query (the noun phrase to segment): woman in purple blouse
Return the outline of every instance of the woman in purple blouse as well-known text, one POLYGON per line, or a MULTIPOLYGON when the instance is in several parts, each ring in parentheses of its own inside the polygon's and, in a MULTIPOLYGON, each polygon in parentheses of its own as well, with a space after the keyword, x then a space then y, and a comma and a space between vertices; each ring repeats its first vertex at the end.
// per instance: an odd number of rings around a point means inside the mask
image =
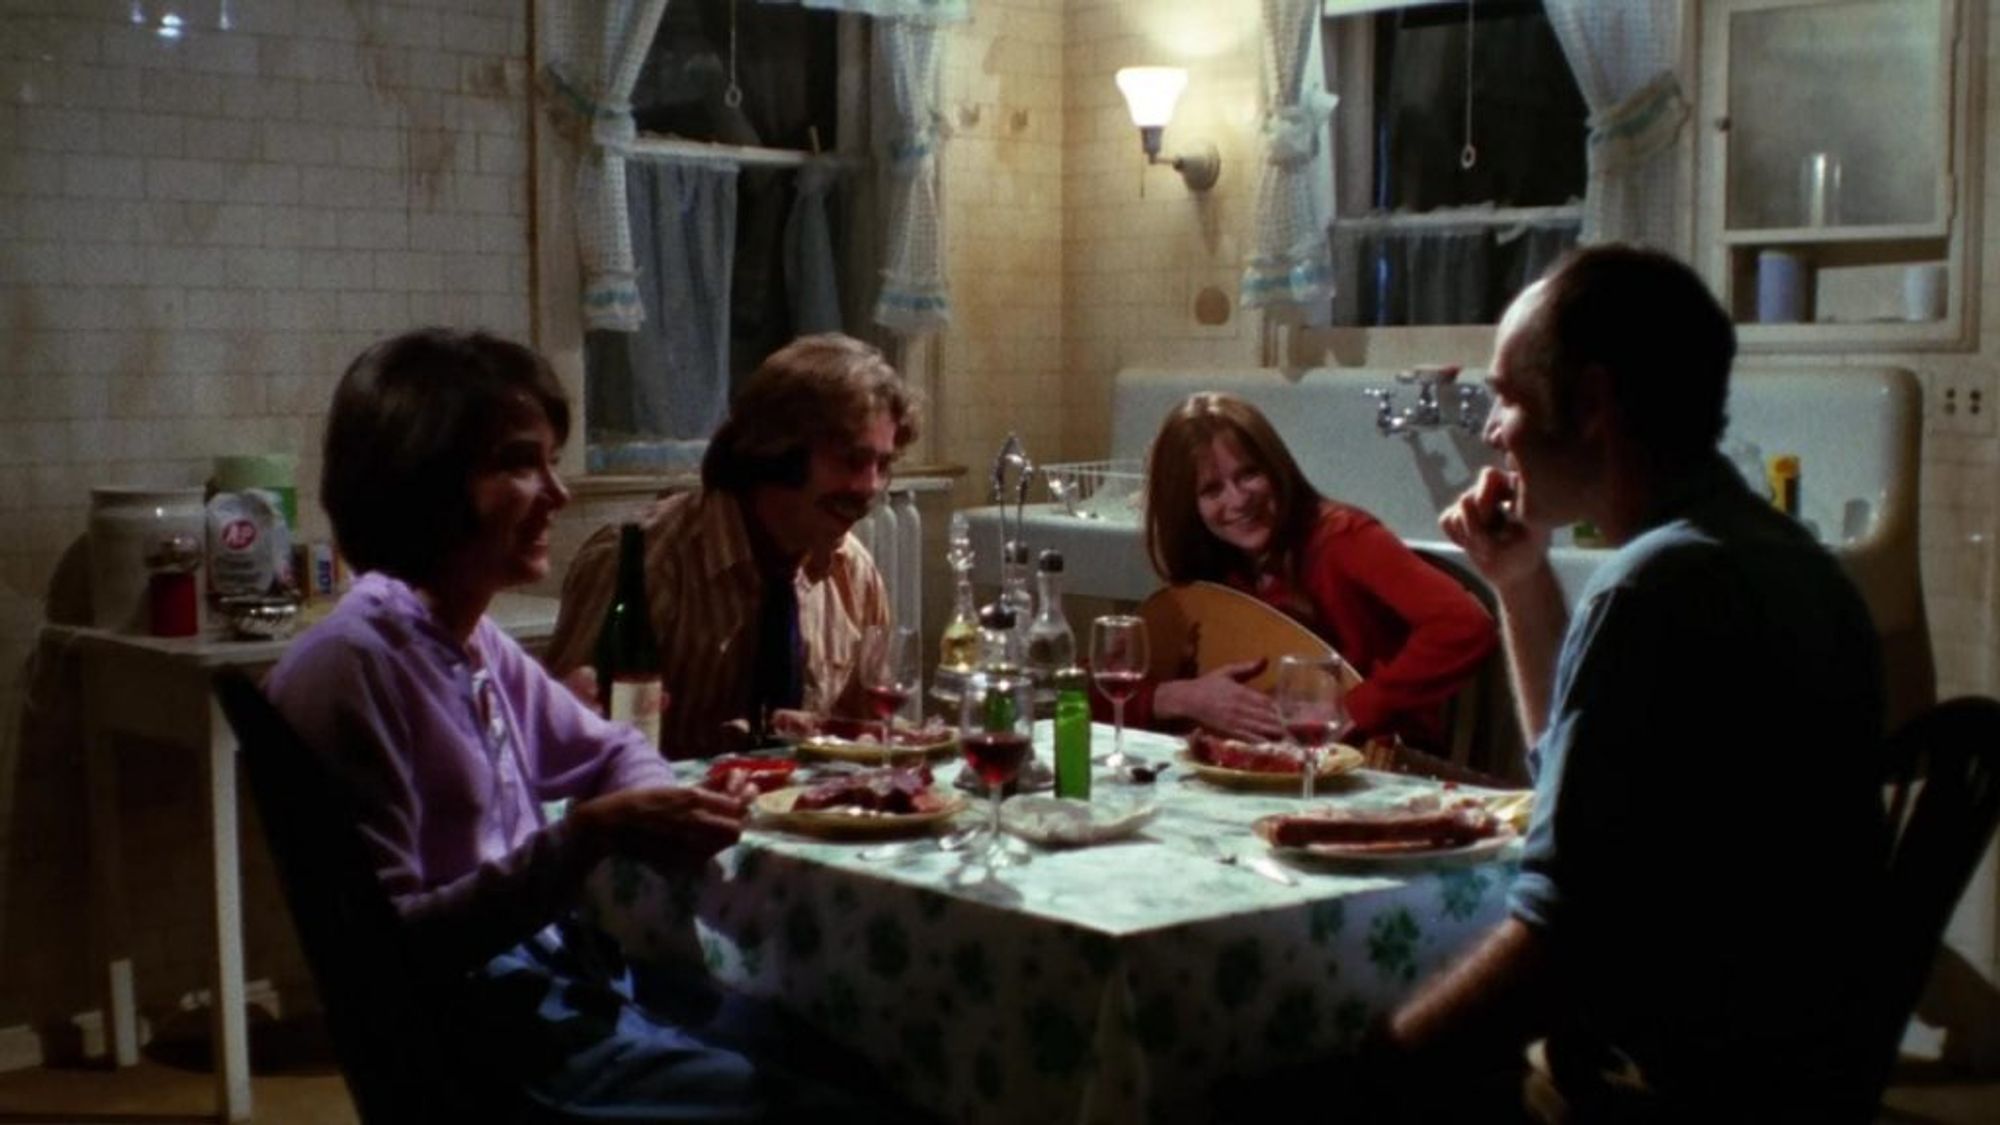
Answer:
POLYGON ((546 360, 525 347, 485 334, 428 328, 379 342, 350 365, 335 394, 326 430, 321 498, 341 549, 361 576, 329 617, 293 644, 266 684, 274 701, 310 746, 353 788, 382 883, 423 952, 467 968, 454 1018, 463 1027, 465 1054, 486 1081, 519 1081, 530 1099, 571 1115, 627 1120, 750 1120, 771 1115, 770 1084, 746 1058, 634 1003, 628 976, 605 970, 568 916, 591 869, 611 854, 692 870, 738 839, 746 809, 739 798, 673 785, 665 762, 638 732, 594 715, 483 615, 498 591, 547 576, 551 519, 569 500, 554 465, 569 424, 568 403, 546 360), (545 817, 544 802, 572 802, 559 822, 545 817))

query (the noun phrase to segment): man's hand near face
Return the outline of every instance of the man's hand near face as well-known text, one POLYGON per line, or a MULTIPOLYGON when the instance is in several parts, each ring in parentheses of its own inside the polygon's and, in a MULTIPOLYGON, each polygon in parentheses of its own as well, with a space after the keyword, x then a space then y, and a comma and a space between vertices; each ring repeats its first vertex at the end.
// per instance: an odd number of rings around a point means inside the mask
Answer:
POLYGON ((1465 550, 1469 563, 1502 598, 1548 565, 1549 531, 1520 521, 1514 512, 1519 483, 1512 474, 1491 467, 1483 468, 1473 485, 1439 516, 1439 526, 1448 539, 1465 550))

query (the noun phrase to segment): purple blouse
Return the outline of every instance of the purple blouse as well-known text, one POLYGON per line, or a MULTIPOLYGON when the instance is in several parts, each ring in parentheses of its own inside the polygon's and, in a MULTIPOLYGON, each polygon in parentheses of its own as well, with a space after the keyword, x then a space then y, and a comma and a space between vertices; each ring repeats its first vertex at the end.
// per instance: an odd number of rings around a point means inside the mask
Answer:
POLYGON ((596 716, 485 617, 463 647, 439 625, 415 591, 397 579, 372 572, 361 577, 328 618, 292 644, 267 681, 266 691, 304 740, 355 791, 364 836, 388 893, 420 942, 439 954, 482 960, 535 933, 573 903, 590 865, 563 824, 546 822, 541 803, 671 782, 669 767, 639 732, 596 716))

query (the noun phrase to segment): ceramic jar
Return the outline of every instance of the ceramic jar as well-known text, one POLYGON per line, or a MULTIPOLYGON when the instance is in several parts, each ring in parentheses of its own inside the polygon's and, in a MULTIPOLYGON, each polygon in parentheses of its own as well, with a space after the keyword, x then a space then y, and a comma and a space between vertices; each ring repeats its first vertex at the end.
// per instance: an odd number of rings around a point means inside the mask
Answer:
POLYGON ((101 628, 139 634, 149 632, 147 556, 168 536, 190 536, 198 543, 205 541, 204 491, 201 487, 173 488, 105 486, 92 489, 89 528, 89 552, 94 624, 101 628))

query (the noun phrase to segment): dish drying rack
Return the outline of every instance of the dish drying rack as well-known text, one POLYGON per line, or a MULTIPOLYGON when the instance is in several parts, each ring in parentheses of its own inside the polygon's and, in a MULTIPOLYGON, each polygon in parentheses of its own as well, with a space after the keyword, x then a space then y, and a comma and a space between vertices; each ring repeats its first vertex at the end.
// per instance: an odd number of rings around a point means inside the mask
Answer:
POLYGON ((1050 464, 1039 467, 1050 497, 1067 515, 1084 519, 1138 519, 1144 502, 1145 476, 1143 464, 1135 459, 1113 459, 1050 464))

